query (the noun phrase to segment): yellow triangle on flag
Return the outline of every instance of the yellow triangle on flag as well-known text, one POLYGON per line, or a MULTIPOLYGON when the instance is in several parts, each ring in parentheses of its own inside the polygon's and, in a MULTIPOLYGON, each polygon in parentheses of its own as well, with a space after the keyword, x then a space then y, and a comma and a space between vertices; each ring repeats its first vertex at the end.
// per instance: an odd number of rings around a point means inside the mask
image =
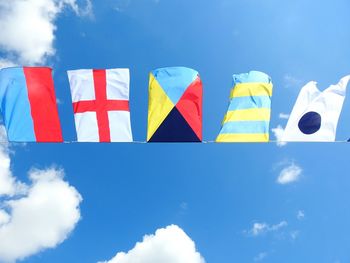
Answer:
POLYGON ((149 97, 148 118, 147 141, 151 139, 153 135, 171 111, 175 106, 171 101, 162 88, 151 72, 150 76, 149 87, 149 97))

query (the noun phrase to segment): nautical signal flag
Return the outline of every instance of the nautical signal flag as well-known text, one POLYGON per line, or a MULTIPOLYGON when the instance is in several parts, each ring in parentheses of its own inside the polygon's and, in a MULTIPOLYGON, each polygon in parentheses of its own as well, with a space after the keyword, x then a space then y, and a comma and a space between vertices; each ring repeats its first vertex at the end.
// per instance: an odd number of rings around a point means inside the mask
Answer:
POLYGON ((130 120, 129 97, 129 84, 130 80, 129 73, 129 69, 109 69, 105 70, 89 69, 82 69, 68 71, 68 75, 72 97, 74 114, 77 137, 79 142, 129 142, 133 141, 130 120))
POLYGON ((256 71, 250 71, 252 72, 235 75, 233 75, 233 87, 231 91, 229 107, 223 121, 221 130, 215 142, 265 142, 269 141, 269 128, 271 109, 271 101, 273 85, 270 77, 264 73, 256 71))
POLYGON ((0 69, 0 106, 4 122, 7 132, 8 140, 14 142, 63 142, 62 134, 57 107, 52 76, 52 69, 47 67, 13 67, 0 69))
POLYGON ((346 93, 346 88, 350 79, 350 75, 341 79, 338 84, 332 85, 322 92, 317 87, 317 82, 312 81, 307 84, 301 89, 283 134, 282 141, 288 142, 289 141, 335 141, 338 121, 343 105, 346 93))
POLYGON ((150 73, 149 88, 149 100, 148 119, 147 142, 202 142, 202 83, 200 78, 198 72, 192 69, 183 67, 169 67, 154 70, 150 73))

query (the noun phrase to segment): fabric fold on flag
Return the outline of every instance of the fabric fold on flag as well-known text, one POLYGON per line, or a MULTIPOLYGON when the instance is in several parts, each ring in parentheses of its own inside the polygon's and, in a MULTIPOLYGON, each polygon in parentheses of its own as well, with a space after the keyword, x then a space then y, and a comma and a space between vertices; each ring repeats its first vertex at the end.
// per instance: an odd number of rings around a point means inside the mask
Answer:
POLYGON ((129 84, 130 82, 129 69, 81 69, 67 71, 70 84, 77 137, 79 142, 133 142, 130 119, 129 98, 129 84))
POLYGON ((317 86, 317 82, 313 81, 306 84, 301 90, 292 111, 282 137, 282 142, 303 141, 311 141, 318 142, 335 141, 336 137, 336 130, 346 94, 346 90, 350 77, 350 75, 342 78, 337 85, 332 85, 321 93, 317 86))
POLYGON ((4 68, 0 70, 0 105, 5 127, 7 131, 8 140, 12 142, 61 142, 63 141, 56 100, 52 75, 52 69, 48 67, 13 67, 9 68, 4 68))
POLYGON ((271 111, 271 101, 273 86, 271 79, 267 74, 257 71, 250 71, 249 73, 237 74, 233 75, 233 87, 230 94, 230 100, 228 110, 223 120, 221 130, 215 142, 265 142, 269 141, 269 127, 271 111))
POLYGON ((154 70, 150 73, 149 88, 148 126, 147 133, 147 142, 202 142, 202 83, 198 72, 192 69, 183 67, 169 67, 154 70))

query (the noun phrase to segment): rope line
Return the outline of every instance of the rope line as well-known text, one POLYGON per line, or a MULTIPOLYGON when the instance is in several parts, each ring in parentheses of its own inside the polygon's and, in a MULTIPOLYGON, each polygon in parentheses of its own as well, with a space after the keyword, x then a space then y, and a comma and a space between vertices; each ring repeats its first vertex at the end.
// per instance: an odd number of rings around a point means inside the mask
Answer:
POLYGON ((0 144, 46 144, 50 143, 55 144, 107 144, 160 144, 164 143, 175 144, 241 144, 245 143, 250 144, 269 144, 286 143, 290 144, 291 143, 295 143, 299 144, 304 143, 348 143, 350 142, 345 140, 343 141, 340 140, 336 141, 285 141, 287 142, 282 141, 278 141, 274 140, 275 141, 261 142, 217 142, 213 141, 191 142, 152 142, 150 143, 146 141, 142 141, 122 142, 84 142, 74 141, 52 142, 24 142, 10 141, 12 142, 6 141, 0 141, 0 144))

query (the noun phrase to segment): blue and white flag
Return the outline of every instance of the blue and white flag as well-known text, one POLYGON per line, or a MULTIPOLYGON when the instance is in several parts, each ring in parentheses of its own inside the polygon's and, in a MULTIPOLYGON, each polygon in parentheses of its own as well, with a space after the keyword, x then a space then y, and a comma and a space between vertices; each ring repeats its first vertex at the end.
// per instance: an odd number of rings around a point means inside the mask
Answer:
POLYGON ((300 92, 289 119, 281 141, 287 142, 290 141, 335 141, 338 121, 343 105, 346 93, 346 88, 350 79, 350 75, 341 79, 338 84, 332 85, 321 93, 317 87, 317 83, 313 81, 303 87, 300 92))

